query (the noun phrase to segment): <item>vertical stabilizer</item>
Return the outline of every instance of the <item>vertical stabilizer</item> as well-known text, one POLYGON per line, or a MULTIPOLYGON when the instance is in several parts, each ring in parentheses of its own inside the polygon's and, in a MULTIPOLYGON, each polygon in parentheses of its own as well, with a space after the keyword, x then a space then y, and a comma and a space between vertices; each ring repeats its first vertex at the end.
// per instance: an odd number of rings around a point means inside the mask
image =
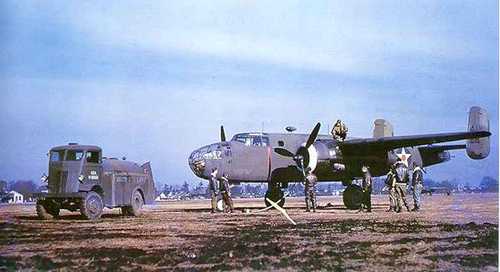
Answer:
POLYGON ((390 137, 394 136, 393 130, 393 126, 389 122, 384 119, 377 119, 374 121, 374 125, 373 136, 375 138, 386 137, 390 137))
MULTIPOLYGON (((485 109, 478 107, 471 107, 469 112, 468 129, 470 132, 485 131, 489 131, 489 120, 488 115, 485 109)), ((485 137, 483 138, 478 138, 467 140, 466 146, 466 150, 468 155, 471 159, 482 159, 486 158, 489 154, 490 150, 490 144, 489 137, 485 137)))

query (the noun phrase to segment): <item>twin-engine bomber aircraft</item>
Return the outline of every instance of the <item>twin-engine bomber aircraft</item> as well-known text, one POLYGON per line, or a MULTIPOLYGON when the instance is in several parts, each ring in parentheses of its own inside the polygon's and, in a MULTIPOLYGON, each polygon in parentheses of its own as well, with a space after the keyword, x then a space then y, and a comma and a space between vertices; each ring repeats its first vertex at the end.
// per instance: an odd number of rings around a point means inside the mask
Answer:
POLYGON ((266 197, 279 203, 280 207, 284 205, 284 195, 282 189, 287 188, 289 182, 300 182, 304 180, 305 168, 310 167, 320 181, 341 181, 346 188, 343 194, 343 202, 348 209, 357 209, 360 204, 360 187, 351 182, 362 176, 361 166, 369 166, 372 176, 382 176, 387 173, 391 165, 400 160, 411 168, 415 165, 426 167, 450 160, 449 150, 466 149, 468 156, 475 160, 487 158, 490 149, 489 138, 489 120, 486 111, 479 107, 471 107, 469 114, 468 132, 460 132, 405 136, 393 136, 392 124, 382 119, 376 119, 372 138, 349 138, 344 141, 336 141, 329 135, 319 135, 320 123, 316 125, 310 134, 274 133, 237 133, 230 141, 226 141, 224 129, 221 125, 221 141, 195 150, 188 159, 190 167, 197 177, 209 179, 212 169, 218 168, 218 175, 229 174, 230 183, 237 184, 244 182, 268 182, 266 197), (438 143, 455 141, 466 140, 466 144, 434 145, 438 143))

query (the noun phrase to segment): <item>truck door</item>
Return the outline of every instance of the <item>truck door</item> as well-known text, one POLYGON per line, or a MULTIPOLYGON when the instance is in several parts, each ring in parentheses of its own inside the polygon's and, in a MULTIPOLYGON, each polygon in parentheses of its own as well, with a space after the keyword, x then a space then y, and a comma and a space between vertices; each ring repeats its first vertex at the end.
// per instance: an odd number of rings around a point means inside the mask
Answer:
POLYGON ((88 180, 93 182, 94 183, 102 183, 102 167, 101 163, 100 152, 98 151, 87 151, 85 155, 85 169, 83 175, 85 175, 88 180))

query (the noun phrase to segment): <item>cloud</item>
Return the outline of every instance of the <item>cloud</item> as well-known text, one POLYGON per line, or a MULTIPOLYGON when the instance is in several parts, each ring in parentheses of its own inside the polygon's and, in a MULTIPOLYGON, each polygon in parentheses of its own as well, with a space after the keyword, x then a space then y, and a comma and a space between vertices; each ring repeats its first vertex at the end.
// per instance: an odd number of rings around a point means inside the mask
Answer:
POLYGON ((218 57, 238 61, 247 61, 279 65, 295 68, 346 74, 383 76, 401 69, 401 63, 413 58, 426 57, 437 61, 463 59, 473 60, 482 59, 492 59, 490 47, 492 43, 484 43, 483 39, 498 39, 495 29, 482 26, 489 19, 481 19, 481 14, 488 12, 485 7, 468 3, 455 4, 451 2, 435 3, 431 1, 411 2, 403 5, 392 2, 370 3, 363 2, 343 3, 318 2, 305 5, 300 2, 241 2, 224 1, 215 3, 202 1, 185 1, 181 3, 156 4, 138 3, 85 3, 57 5, 57 9, 46 7, 61 24, 72 27, 73 31, 99 46, 116 48, 116 50, 131 49, 167 56, 178 54, 189 54, 218 57), (456 14, 461 7, 473 10, 473 14, 456 14), (481 27, 482 36, 477 34, 478 29, 471 26, 481 27))

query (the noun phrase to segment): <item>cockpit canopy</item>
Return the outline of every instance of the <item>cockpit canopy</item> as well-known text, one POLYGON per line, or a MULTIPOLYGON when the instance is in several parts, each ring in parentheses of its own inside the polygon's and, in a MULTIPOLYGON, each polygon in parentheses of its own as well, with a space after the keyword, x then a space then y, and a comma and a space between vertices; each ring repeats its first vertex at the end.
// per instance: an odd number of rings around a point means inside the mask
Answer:
POLYGON ((236 134, 231 140, 231 141, 240 142, 246 145, 247 146, 259 146, 264 147, 269 146, 269 137, 264 133, 243 133, 239 134, 236 134))

